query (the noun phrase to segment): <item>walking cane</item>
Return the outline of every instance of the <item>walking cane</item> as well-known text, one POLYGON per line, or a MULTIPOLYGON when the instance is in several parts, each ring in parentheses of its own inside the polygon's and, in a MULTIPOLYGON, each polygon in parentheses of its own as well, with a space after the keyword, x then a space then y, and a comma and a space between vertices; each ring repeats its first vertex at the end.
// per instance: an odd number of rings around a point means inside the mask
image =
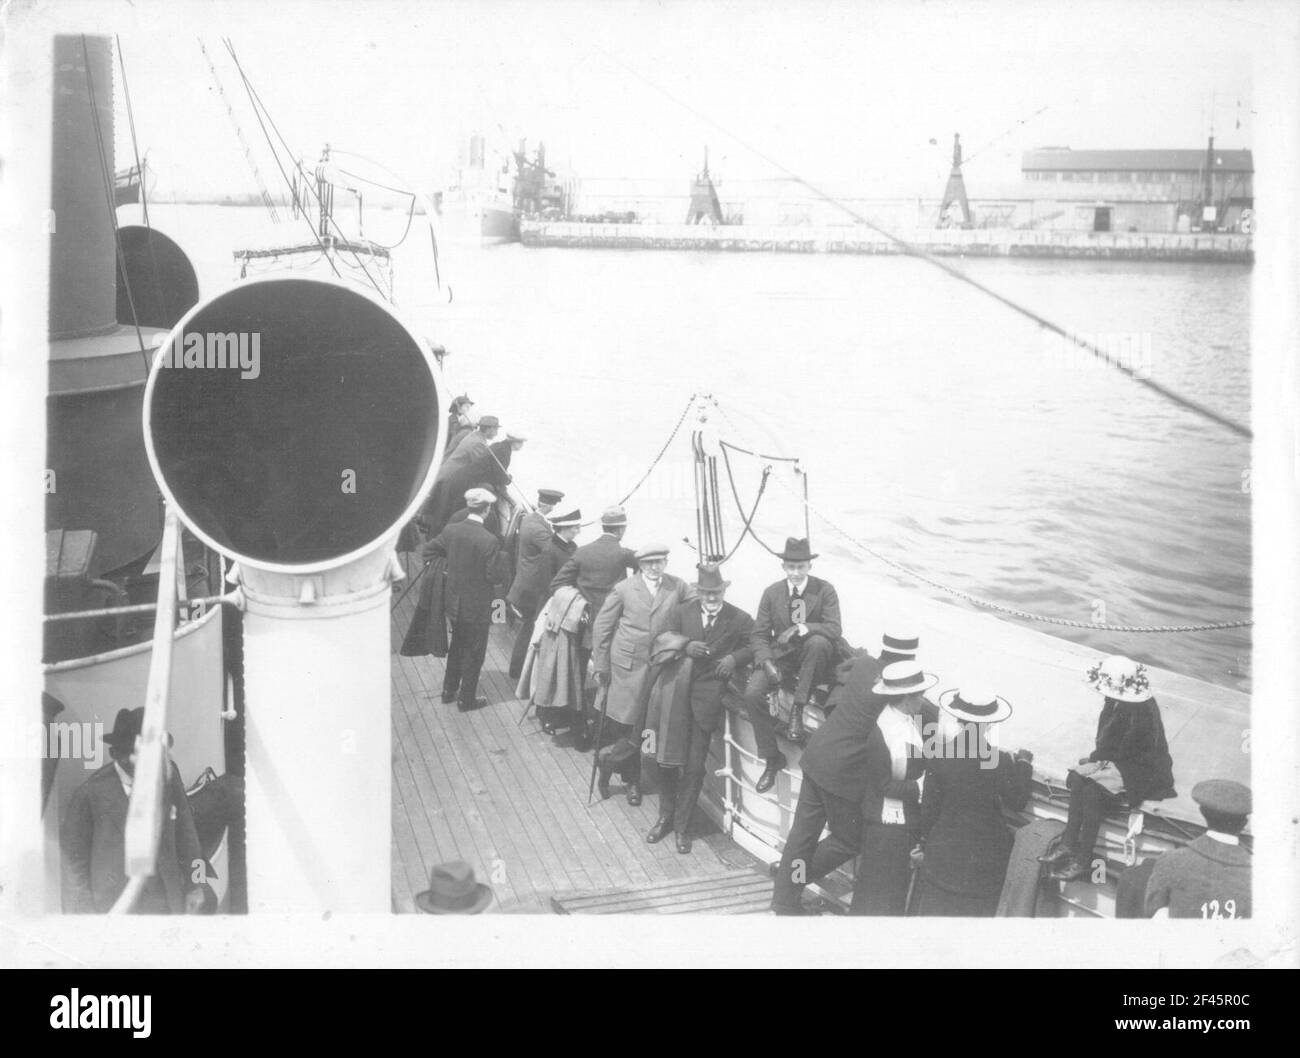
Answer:
POLYGON ((920 866, 915 860, 911 858, 912 853, 909 853, 910 869, 910 874, 908 886, 905 899, 904 916, 908 916, 911 912, 915 890, 920 871, 920 866))
POLYGON ((600 704, 600 711, 592 754, 593 760, 590 778, 587 804, 590 805, 594 790, 599 761, 603 731, 603 726, 606 718, 609 684, 603 684, 599 690, 600 704))

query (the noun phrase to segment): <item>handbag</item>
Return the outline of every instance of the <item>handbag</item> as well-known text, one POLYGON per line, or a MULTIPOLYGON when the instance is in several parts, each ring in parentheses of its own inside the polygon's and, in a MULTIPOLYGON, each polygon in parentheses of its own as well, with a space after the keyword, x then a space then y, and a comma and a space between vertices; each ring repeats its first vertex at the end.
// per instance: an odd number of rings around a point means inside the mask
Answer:
POLYGON ((1122 774, 1116 765, 1112 762, 1093 762, 1074 769, 1080 776, 1089 779, 1101 786, 1114 796, 1124 793, 1124 782, 1122 774))

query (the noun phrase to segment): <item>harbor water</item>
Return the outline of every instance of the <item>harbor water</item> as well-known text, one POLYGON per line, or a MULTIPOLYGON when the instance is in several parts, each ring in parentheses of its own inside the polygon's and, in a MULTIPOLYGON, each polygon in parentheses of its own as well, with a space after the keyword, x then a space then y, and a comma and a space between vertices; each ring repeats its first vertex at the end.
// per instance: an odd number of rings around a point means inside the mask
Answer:
MULTIPOLYGON (((528 440, 510 468, 522 488, 557 487, 590 518, 633 488, 659 452, 692 393, 712 393, 731 416, 716 422, 722 437, 767 454, 800 457, 813 505, 849 536, 944 585, 1009 607, 1089 625, 1165 626, 1246 620, 1250 615, 1250 444, 1147 391, 979 292, 914 258, 442 246, 439 290, 425 230, 419 217, 394 259, 398 304, 432 339, 445 346, 451 383, 528 440)), ((954 262, 986 285, 1093 341, 1127 365, 1239 421, 1249 422, 1250 266, 1231 264, 985 258, 954 262)), ((282 211, 277 225, 263 208, 152 205, 151 220, 191 254, 205 298, 236 278, 231 250, 310 241, 308 224, 282 211)), ((1150 635, 1036 624, 1043 631, 1243 691, 1250 690, 1250 629, 1150 635)), ((684 425, 677 441, 628 504, 633 545, 660 536, 675 547, 669 571, 688 576, 696 559, 681 538, 695 536, 693 481, 684 425)), ((818 572, 838 585, 850 636, 855 612, 871 608, 871 583, 882 575, 928 596, 968 605, 879 562, 815 515, 810 525, 818 572)), ((774 547, 805 532, 798 477, 778 463, 753 524, 759 539, 774 547)), ((400 237, 406 213, 367 211, 366 236, 385 243, 400 237)), ((737 490, 747 510, 755 498, 762 462, 733 454, 737 490)), ((747 540, 735 561, 777 567, 777 562, 747 540)), ((728 548, 742 524, 724 484, 728 548)))

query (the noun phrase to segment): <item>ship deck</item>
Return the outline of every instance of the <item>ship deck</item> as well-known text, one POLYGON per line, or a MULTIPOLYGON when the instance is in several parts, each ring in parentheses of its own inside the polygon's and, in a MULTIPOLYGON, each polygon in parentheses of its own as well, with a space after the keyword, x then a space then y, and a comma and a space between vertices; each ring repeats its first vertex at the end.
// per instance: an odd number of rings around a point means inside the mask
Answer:
POLYGON ((768 878, 759 861, 730 840, 697 808, 690 854, 677 854, 672 839, 650 846, 643 838, 658 814, 653 768, 645 768, 643 804, 630 807, 615 777, 610 799, 587 801, 592 755, 575 751, 568 733, 546 736, 534 714, 519 724, 524 708, 507 673, 514 630, 493 625, 479 688, 492 704, 468 714, 441 702, 442 658, 400 656, 396 652, 415 606, 418 589, 407 594, 393 614, 392 695, 392 861, 394 910, 415 911, 414 894, 427 888, 430 869, 441 861, 466 860, 480 881, 491 883, 497 898, 489 910, 495 913, 600 913, 605 908, 647 913, 751 913, 766 910, 771 885, 756 886, 754 877, 768 878))

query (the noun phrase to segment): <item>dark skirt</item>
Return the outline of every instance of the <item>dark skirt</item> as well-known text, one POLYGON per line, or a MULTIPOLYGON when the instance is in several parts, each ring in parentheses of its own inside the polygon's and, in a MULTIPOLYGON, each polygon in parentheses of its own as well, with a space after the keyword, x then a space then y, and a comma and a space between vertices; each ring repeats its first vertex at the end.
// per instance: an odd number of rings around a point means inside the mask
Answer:
POLYGON ((869 823, 864 827, 861 856, 849 914, 872 916, 900 916, 905 913, 906 895, 911 875, 910 852, 913 845, 913 836, 907 826, 869 823))
POLYGON ((985 895, 969 895, 950 892, 936 885, 922 874, 917 881, 911 914, 923 916, 974 917, 994 917, 999 900, 999 894, 985 895))

